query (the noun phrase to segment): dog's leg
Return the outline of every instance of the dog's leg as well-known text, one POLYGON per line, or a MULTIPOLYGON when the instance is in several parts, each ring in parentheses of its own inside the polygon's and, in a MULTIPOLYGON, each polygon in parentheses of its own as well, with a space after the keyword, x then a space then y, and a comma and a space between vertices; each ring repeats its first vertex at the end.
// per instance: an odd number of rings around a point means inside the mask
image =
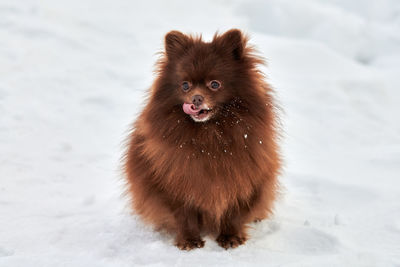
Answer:
POLYGON ((220 246, 226 249, 231 248, 235 248, 240 245, 244 244, 247 239, 247 234, 245 229, 244 220, 243 218, 248 214, 248 210, 238 208, 234 209, 228 211, 223 217, 220 224, 220 233, 216 240, 220 246))
POLYGON ((199 248, 203 247, 205 242, 201 239, 200 234, 200 227, 199 223, 200 217, 199 213, 194 209, 180 208, 175 211, 175 217, 177 222, 178 228, 178 232, 176 238, 176 246, 182 250, 190 250, 194 248, 199 248))

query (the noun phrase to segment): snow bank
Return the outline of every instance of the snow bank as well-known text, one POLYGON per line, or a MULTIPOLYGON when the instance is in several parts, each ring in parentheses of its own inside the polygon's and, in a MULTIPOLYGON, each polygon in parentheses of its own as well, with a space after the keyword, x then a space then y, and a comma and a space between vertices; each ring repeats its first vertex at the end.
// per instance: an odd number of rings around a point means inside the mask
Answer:
POLYGON ((251 28, 268 34, 303 39, 309 39, 318 41, 344 55, 352 58, 363 64, 396 65, 394 61, 387 59, 394 56, 398 61, 399 57, 400 27, 400 2, 393 0, 377 1, 373 0, 363 1, 354 1, 334 0, 322 1, 310 0, 300 1, 278 0, 250 0, 242 3, 238 9, 238 14, 245 15, 251 28), (382 56, 386 59, 383 63, 381 58, 382 56))

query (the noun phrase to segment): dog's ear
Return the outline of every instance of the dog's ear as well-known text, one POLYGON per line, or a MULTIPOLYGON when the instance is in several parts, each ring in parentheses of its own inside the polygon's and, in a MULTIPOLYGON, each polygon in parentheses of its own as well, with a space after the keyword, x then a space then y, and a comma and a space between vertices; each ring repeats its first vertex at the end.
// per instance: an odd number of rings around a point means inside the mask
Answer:
POLYGON ((165 37, 165 49, 168 60, 169 59, 175 58, 183 53, 190 45, 190 38, 182 33, 178 31, 172 31, 168 33, 167 33, 165 37))
POLYGON ((237 29, 231 29, 220 36, 216 35, 214 37, 213 44, 215 45, 216 49, 220 51, 225 53, 229 53, 235 60, 239 60, 242 58, 244 50, 246 43, 246 39, 243 35, 241 31, 237 29))

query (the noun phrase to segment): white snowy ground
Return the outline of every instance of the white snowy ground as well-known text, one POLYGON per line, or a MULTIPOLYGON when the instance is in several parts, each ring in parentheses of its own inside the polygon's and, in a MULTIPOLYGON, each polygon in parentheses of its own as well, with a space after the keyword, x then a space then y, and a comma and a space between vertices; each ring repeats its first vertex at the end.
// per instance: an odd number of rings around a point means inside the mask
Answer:
POLYGON ((396 0, 252 1, 187 1, 35 0, 0 0, 0 266, 224 266, 400 266, 400 102, 400 2, 396 0), (145 91, 152 82, 152 66, 162 45, 163 34, 173 29, 196 33, 202 32, 208 40, 217 29, 221 31, 237 26, 251 34, 253 43, 268 60, 267 72, 270 83, 274 86, 283 110, 285 172, 281 179, 285 189, 272 219, 252 226, 252 237, 245 246, 226 252, 208 238, 204 249, 184 253, 173 246, 173 240, 152 231, 131 215, 123 198, 119 161, 123 149, 121 145, 131 123, 143 105, 145 91))

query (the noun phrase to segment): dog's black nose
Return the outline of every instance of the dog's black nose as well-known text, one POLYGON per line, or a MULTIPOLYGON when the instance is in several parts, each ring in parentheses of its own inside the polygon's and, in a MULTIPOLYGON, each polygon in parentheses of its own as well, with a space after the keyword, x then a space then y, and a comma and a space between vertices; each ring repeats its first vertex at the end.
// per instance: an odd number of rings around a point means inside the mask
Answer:
POLYGON ((197 107, 199 107, 203 102, 203 98, 204 100, 203 96, 199 95, 194 95, 192 99, 192 103, 197 107))

